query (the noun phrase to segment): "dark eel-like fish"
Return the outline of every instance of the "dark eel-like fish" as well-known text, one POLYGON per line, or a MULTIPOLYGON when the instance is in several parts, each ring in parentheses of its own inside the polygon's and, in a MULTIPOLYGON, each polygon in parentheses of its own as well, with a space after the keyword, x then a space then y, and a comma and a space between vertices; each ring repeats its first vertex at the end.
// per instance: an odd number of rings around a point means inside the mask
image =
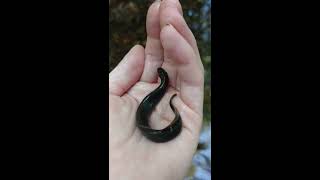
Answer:
POLYGON ((176 95, 175 93, 170 100, 170 106, 173 111, 175 115, 174 120, 170 124, 170 125, 163 129, 159 130, 152 129, 149 125, 149 119, 152 112, 160 101, 166 92, 169 82, 169 78, 167 73, 163 68, 158 68, 157 71, 161 80, 160 84, 157 88, 144 98, 139 106, 136 114, 137 126, 141 130, 142 134, 150 140, 154 142, 158 142, 158 143, 170 141, 171 140, 178 136, 181 131, 182 127, 182 121, 180 116, 176 108, 172 104, 172 100, 176 95))

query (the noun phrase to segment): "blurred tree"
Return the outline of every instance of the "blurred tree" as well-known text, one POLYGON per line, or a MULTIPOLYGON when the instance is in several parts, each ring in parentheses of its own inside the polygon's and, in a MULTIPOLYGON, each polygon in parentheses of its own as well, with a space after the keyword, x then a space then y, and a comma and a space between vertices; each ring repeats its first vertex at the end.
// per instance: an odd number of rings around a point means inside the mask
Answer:
MULTIPOLYGON (((145 24, 147 11, 153 0, 109 0, 109 73, 117 65, 122 58, 130 49, 130 48, 136 44, 140 44, 145 46, 146 32, 145 24)), ((205 88, 204 111, 204 121, 207 122, 211 121, 211 0, 180 0, 184 13, 184 18, 197 39, 199 49, 205 69, 205 88)))

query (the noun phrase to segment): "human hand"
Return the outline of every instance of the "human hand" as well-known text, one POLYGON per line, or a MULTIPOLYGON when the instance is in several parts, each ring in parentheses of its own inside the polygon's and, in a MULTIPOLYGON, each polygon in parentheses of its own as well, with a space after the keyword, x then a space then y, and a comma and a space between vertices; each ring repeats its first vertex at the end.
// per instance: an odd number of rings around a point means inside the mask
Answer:
POLYGON ((145 50, 141 45, 134 46, 113 71, 109 75, 109 158, 110 179, 123 180, 121 179, 140 180, 148 179, 157 180, 181 180, 187 173, 191 164, 193 154, 195 153, 202 124, 204 71, 195 39, 191 31, 188 27, 182 15, 182 9, 178 0, 165 0, 161 1, 157 1, 150 6, 147 16, 147 41, 145 50), (177 93, 179 95, 173 99, 173 104, 177 109, 181 117, 183 125, 181 133, 177 137, 170 141, 165 143, 155 143, 144 137, 136 126, 135 114, 140 103, 145 97, 159 85, 157 70, 160 66, 168 72, 170 82, 168 90, 150 117, 150 124, 153 129, 161 129, 169 125, 170 121, 174 119, 174 114, 169 106, 169 100, 173 93, 177 93))

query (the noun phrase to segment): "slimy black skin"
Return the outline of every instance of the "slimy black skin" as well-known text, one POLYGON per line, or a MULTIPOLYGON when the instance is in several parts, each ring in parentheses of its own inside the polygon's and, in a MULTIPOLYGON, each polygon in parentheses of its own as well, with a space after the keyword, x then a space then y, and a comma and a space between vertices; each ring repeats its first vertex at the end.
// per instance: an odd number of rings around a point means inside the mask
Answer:
POLYGON ((144 98, 138 108, 136 115, 137 125, 140 130, 145 137, 154 142, 160 143, 167 142, 173 139, 180 134, 182 127, 182 121, 179 113, 176 108, 172 104, 172 100, 176 95, 175 93, 170 100, 170 106, 173 111, 175 115, 174 120, 170 124, 170 125, 165 128, 161 130, 157 130, 153 129, 149 126, 149 119, 152 112, 165 94, 169 83, 169 78, 167 73, 163 68, 158 68, 157 72, 158 72, 161 82, 157 88, 144 98))

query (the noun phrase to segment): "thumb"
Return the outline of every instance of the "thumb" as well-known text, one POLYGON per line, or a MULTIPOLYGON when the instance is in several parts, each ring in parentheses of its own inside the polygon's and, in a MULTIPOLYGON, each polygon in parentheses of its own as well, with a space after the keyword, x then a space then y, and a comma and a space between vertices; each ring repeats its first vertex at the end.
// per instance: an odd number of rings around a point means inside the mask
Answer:
POLYGON ((132 48, 122 60, 109 75, 109 93, 117 96, 121 96, 131 88, 140 78, 143 72, 144 66, 144 49, 141 45, 137 45, 132 48))

